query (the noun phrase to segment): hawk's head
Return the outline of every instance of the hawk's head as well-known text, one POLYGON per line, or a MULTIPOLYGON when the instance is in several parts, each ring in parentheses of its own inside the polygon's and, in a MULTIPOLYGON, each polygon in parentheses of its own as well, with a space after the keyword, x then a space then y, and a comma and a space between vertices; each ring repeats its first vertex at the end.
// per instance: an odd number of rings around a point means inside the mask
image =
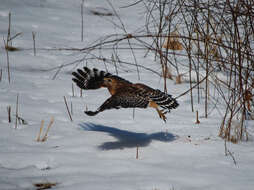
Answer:
POLYGON ((107 76, 109 77, 104 77, 103 80, 103 85, 107 87, 115 86, 113 85, 117 82, 116 79, 115 79, 111 76, 107 76))

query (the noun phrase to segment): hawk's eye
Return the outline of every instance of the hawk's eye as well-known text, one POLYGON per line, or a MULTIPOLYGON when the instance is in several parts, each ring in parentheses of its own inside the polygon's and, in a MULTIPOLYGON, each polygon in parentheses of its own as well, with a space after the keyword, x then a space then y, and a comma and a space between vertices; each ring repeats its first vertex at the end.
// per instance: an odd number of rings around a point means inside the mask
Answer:
POLYGON ((112 82, 112 79, 108 78, 104 79, 108 82, 112 82))

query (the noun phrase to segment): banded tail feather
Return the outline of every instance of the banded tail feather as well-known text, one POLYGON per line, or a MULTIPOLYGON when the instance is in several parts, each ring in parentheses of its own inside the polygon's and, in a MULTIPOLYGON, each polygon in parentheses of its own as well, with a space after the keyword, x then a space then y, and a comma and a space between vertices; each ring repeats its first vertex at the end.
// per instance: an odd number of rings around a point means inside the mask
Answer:
POLYGON ((151 96, 150 97, 152 100, 162 108, 163 108, 163 110, 164 114, 168 113, 172 109, 176 109, 179 105, 176 99, 172 98, 172 96, 163 92, 162 92, 159 90, 155 90, 155 93, 151 96))
POLYGON ((83 70, 79 69, 77 69, 77 71, 72 73, 72 75, 75 77, 71 79, 82 89, 97 89, 101 87, 102 87, 104 77, 110 76, 111 74, 103 71, 99 71, 99 70, 95 68, 93 69, 92 70, 86 67, 84 67, 83 70))

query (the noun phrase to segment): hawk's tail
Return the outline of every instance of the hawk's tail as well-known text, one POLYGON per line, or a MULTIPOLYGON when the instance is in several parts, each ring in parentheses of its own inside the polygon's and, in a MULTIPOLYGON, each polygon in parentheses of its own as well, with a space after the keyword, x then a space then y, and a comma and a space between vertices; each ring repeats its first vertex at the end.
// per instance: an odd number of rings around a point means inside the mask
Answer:
POLYGON ((103 71, 99 71, 99 70, 95 68, 93 69, 92 70, 86 67, 84 67, 83 70, 79 69, 77 69, 77 71, 72 73, 72 75, 75 77, 71 79, 82 89, 97 89, 101 87, 103 83, 103 78, 108 75, 110 75, 110 74, 103 71))
POLYGON ((176 99, 171 96, 171 95, 161 92, 160 90, 156 90, 156 93, 151 98, 153 101, 161 107, 163 108, 163 110, 164 114, 170 112, 171 109, 176 109, 179 105, 179 104, 176 99))

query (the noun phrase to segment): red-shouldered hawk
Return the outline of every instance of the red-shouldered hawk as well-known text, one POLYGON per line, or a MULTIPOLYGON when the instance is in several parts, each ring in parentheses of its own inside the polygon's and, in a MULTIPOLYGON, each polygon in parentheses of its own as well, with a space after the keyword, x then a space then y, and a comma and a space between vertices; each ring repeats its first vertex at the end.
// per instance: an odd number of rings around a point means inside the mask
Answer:
POLYGON ((134 108, 136 107, 141 108, 145 108, 150 107, 155 108, 158 113, 160 118, 166 122, 166 118, 165 114, 176 108, 179 104, 172 96, 161 91, 157 89, 153 89, 145 85, 140 83, 134 84, 122 78, 103 71, 99 71, 99 70, 95 68, 91 70, 85 66, 83 70, 79 69, 71 74, 75 77, 72 80, 82 89, 97 89, 103 87, 107 87, 111 95, 96 111, 85 111, 86 115, 93 116, 105 110, 115 108, 115 109, 124 108, 134 108), (162 108, 161 110, 158 108, 162 108))

